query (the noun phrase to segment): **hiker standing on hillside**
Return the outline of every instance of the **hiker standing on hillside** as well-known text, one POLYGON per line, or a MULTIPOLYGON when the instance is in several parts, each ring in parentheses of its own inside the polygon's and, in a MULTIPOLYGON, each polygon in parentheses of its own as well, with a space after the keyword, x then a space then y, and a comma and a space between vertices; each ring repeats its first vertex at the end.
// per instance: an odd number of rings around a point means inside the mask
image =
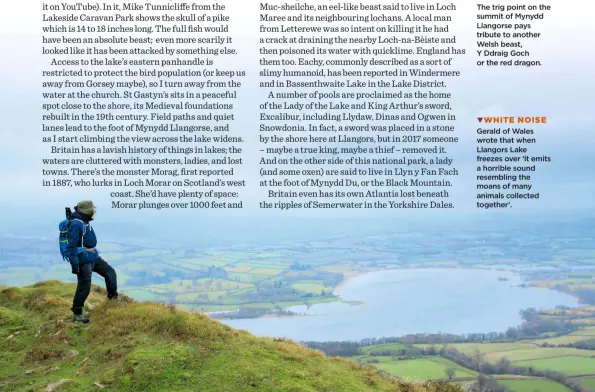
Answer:
POLYGON ((90 321, 83 313, 84 304, 91 290, 92 272, 95 272, 104 278, 108 295, 108 299, 112 300, 117 299, 118 295, 117 290, 117 276, 115 270, 105 261, 100 257, 98 252, 95 248, 97 244, 97 238, 95 233, 89 222, 93 220, 96 214, 96 208, 92 201, 87 200, 79 202, 75 208, 74 206, 75 211, 69 217, 70 221, 67 234, 67 256, 72 268, 72 273, 76 275, 78 282, 73 301, 72 310, 74 315, 73 320, 85 323, 90 321))

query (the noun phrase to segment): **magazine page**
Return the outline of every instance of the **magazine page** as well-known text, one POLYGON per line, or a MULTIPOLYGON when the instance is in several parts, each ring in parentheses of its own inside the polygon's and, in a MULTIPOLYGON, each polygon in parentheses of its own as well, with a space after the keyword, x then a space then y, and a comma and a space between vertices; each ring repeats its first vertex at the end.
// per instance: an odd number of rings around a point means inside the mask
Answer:
POLYGON ((183 0, 43 0, 39 2, 4 2, 0 14, 0 114, 0 389, 8 391, 276 391, 595 392, 595 246, 593 136, 594 5, 589 2, 489 1, 467 2, 300 0, 283 1, 183 0))

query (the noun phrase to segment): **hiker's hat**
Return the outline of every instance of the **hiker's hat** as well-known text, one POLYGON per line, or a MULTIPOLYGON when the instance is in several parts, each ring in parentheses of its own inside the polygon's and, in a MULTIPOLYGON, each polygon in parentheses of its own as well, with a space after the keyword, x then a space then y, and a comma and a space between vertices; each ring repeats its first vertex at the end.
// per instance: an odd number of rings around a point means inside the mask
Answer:
POLYGON ((89 216, 93 216, 95 212, 96 207, 95 206, 91 200, 83 200, 78 203, 76 207, 77 207, 77 211, 89 216))

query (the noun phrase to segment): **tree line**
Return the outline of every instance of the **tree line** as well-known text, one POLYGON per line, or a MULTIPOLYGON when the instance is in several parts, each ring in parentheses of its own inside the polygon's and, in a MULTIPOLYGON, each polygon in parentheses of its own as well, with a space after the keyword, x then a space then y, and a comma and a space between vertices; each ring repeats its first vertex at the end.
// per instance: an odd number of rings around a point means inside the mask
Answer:
MULTIPOLYGON (((520 312, 525 321, 521 326, 508 328, 505 332, 475 333, 463 334, 446 334, 442 333, 432 334, 411 334, 400 337, 369 338, 358 341, 331 341, 323 342, 307 341, 302 343, 310 347, 324 352, 328 355, 337 356, 352 356, 360 354, 360 348, 390 343, 401 343, 409 346, 422 344, 431 345, 443 345, 461 343, 480 343, 513 342, 519 340, 539 339, 544 333, 549 333, 552 337, 565 335, 578 330, 580 326, 571 323, 567 320, 553 320, 541 317, 535 309, 529 308, 520 312)), ((406 351, 389 354, 391 355, 417 355, 414 347, 408 347, 406 351)))

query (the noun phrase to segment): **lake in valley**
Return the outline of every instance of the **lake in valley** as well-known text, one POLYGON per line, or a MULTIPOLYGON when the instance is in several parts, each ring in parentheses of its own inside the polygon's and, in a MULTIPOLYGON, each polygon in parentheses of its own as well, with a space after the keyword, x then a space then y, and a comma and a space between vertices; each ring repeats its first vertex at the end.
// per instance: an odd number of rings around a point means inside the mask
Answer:
POLYGON ((275 317, 251 319, 221 320, 226 324, 239 329, 244 329, 260 336, 284 337, 299 341, 321 341, 358 340, 371 337, 394 337, 416 333, 452 333, 456 334, 471 333, 504 332, 507 328, 521 324, 520 310, 528 308, 553 308, 559 305, 578 306, 578 300, 569 295, 545 289, 513 287, 523 283, 519 276, 511 272, 488 270, 458 269, 400 269, 374 272, 358 276, 346 282, 337 293, 346 301, 363 301, 364 305, 353 305, 337 302, 313 305, 308 309, 304 306, 298 306, 287 309, 295 312, 306 313, 312 316, 275 317), (509 281, 501 281, 498 277, 507 277, 509 281))

